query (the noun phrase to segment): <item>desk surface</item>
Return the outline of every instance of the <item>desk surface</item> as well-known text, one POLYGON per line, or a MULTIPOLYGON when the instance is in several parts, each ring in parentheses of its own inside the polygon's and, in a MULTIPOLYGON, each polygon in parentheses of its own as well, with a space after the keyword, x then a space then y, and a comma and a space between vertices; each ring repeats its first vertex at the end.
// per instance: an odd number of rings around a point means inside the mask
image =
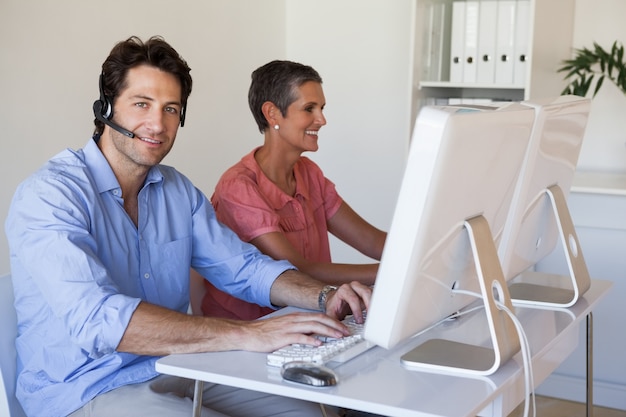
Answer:
MULTIPOLYGON (((421 417, 446 416, 506 415, 524 400, 522 362, 520 353, 489 377, 465 377, 408 370, 401 365, 400 358, 405 352, 431 338, 444 338, 468 341, 487 346, 489 341, 484 313, 475 313, 442 325, 389 350, 377 347, 342 365, 332 366, 339 375, 339 385, 327 388, 316 388, 283 381, 279 370, 265 365, 266 354, 241 351, 171 355, 157 360, 156 370, 162 373, 328 404, 390 416, 417 416, 421 417)), ((610 281, 593 280, 591 287, 572 308, 559 310, 543 310, 531 308, 516 308, 516 314, 524 328, 531 346, 535 387, 539 385, 578 345, 579 324, 610 289, 610 281)))

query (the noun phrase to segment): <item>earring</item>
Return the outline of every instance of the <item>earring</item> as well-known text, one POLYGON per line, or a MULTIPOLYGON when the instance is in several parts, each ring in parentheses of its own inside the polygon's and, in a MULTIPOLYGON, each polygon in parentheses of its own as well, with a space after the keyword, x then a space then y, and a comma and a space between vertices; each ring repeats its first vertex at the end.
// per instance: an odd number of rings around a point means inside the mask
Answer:
POLYGON ((276 130, 279 130, 280 126, 277 124, 276 124, 272 127, 276 130))

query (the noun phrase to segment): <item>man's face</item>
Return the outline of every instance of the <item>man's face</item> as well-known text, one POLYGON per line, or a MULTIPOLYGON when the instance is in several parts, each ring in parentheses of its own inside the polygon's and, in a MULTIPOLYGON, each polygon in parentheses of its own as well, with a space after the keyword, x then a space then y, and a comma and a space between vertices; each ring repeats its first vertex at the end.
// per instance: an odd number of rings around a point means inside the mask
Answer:
POLYGON ((113 105, 114 111, 113 121, 134 133, 136 138, 129 138, 106 126, 101 139, 105 141, 102 147, 106 157, 113 166, 120 168, 124 167, 124 171, 139 169, 143 171, 161 162, 171 149, 174 143, 179 124, 182 105, 181 100, 181 87, 177 78, 171 74, 147 65, 142 65, 129 70, 126 77, 126 88, 120 91, 113 105))

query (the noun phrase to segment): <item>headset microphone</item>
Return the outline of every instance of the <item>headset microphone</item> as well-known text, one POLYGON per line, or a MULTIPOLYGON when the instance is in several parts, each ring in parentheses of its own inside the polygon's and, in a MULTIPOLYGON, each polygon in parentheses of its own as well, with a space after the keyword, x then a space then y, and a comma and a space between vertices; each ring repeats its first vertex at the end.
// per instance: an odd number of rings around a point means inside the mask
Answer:
POLYGON ((99 78, 99 82, 100 98, 94 102, 93 109, 96 119, 109 126, 120 133, 130 138, 135 138, 135 133, 123 128, 112 121, 111 119, 113 115, 113 109, 111 101, 105 94, 103 84, 103 74, 101 74, 99 78))
POLYGON ((93 105, 94 114, 96 119, 109 126, 120 133, 130 138, 134 138, 135 134, 132 132, 123 128, 104 116, 102 112, 103 108, 103 104, 102 100, 96 100, 93 105))

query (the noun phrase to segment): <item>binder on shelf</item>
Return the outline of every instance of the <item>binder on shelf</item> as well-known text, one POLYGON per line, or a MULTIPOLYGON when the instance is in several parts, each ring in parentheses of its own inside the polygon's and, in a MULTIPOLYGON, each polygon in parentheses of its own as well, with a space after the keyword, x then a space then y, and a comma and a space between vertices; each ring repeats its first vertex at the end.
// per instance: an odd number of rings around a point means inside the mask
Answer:
POLYGON ((466 0, 465 3, 464 37, 463 66, 463 77, 462 79, 464 83, 475 83, 477 78, 477 69, 476 60, 478 48, 479 14, 479 0, 466 0))
POLYGON ((515 36, 514 40, 515 44, 514 72, 513 84, 516 86, 522 87, 525 85, 527 69, 529 65, 529 57, 528 52, 529 46, 530 0, 517 0, 515 18, 515 36))
POLYGON ((449 97, 446 104, 451 105, 473 105, 475 106, 480 105, 484 105, 488 106, 494 103, 494 100, 489 98, 473 98, 453 97, 449 97))
POLYGON ((465 7, 466 5, 464 1, 457 1, 452 3, 452 20, 451 31, 450 54, 450 82, 463 82, 463 69, 464 71, 463 59, 465 42, 464 38, 465 32, 465 7))
POLYGON ((424 47, 422 51, 422 79, 426 81, 443 81, 448 79, 449 73, 449 39, 448 34, 450 30, 449 15, 451 13, 448 5, 444 2, 431 1, 426 4, 424 9, 423 42, 424 47))
POLYGON ((435 88, 432 94, 442 98, 451 95, 461 95, 449 99, 450 103, 480 104, 503 101, 516 101, 523 100, 530 62, 529 56, 531 41, 531 0, 423 0, 422 18, 424 22, 422 36, 422 86, 435 88), (452 87, 462 92, 441 90, 452 87))
POLYGON ((495 80, 496 39, 497 15, 497 8, 498 2, 493 0, 480 0, 479 7, 478 45, 477 54, 476 82, 482 84, 493 84, 495 80))
POLYGON ((496 46, 495 84, 506 85, 512 85, 514 80, 513 76, 514 72, 515 35, 516 9, 516 0, 499 0, 497 11, 496 46))

